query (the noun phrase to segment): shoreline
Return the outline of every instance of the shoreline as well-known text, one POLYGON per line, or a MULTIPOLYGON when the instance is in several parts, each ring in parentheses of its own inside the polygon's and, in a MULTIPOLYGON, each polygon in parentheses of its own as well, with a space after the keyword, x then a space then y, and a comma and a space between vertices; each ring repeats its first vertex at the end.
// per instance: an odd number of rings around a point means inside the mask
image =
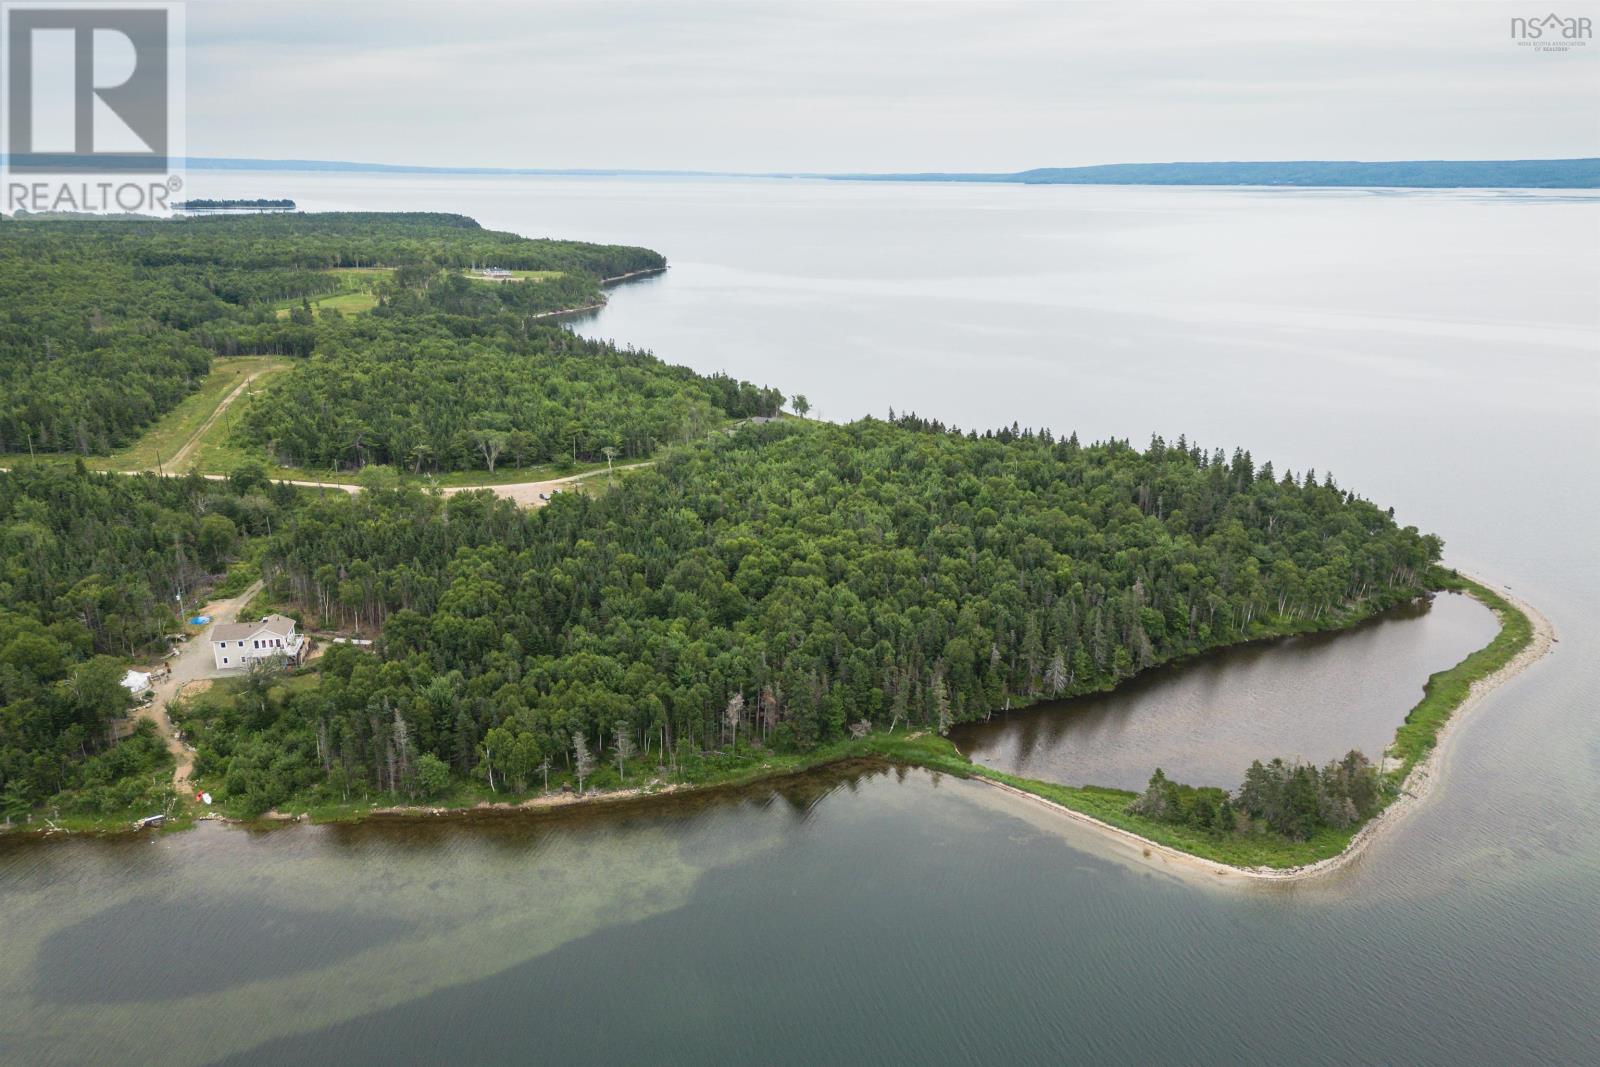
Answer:
MULTIPOLYGON (((530 321, 550 319, 602 309, 608 305, 602 293, 602 299, 596 303, 580 306, 536 313, 527 317, 530 321)), ((657 268, 648 268, 608 277, 599 278, 598 284, 603 288, 614 286, 633 279, 665 273, 668 268, 664 266, 657 268)))
POLYGON ((635 278, 665 273, 669 267, 665 266, 641 269, 619 275, 599 279, 602 286, 614 284, 635 278))
MULTIPOLYGON (((1489 674, 1472 682, 1466 695, 1441 723, 1425 756, 1415 762, 1399 784, 1397 797, 1360 827, 1341 851, 1323 859, 1293 867, 1245 866, 1226 863, 1161 842, 987 774, 987 769, 966 761, 960 767, 890 752, 846 751, 764 773, 759 769, 726 782, 664 784, 659 788, 639 787, 580 796, 556 795, 501 802, 482 801, 466 806, 391 805, 351 814, 356 821, 374 816, 401 818, 465 815, 485 811, 541 811, 614 801, 639 800, 741 787, 867 758, 956 776, 1037 803, 1121 846, 1138 851, 1138 859, 1190 876, 1202 876, 1210 884, 1291 884, 1326 876, 1342 869, 1364 854, 1368 847, 1427 800, 1439 775, 1448 744, 1464 719, 1490 693, 1549 654, 1557 640, 1552 623, 1526 601, 1479 578, 1457 571, 1458 576, 1500 598, 1527 619, 1531 632, 1527 644, 1489 674)), ((310 816, 271 813, 268 822, 301 821, 310 816)), ((1459 591, 1494 611, 1494 607, 1468 587, 1459 591)), ((902 736, 912 741, 923 735, 919 732, 902 736)), ((893 744, 892 735, 874 735, 893 744)), ((248 826, 250 820, 225 820, 248 826)))
POLYGON ((530 320, 540 320, 600 309, 606 306, 605 300, 600 302, 582 306, 536 313, 526 317, 530 320))
MULTIPOLYGON (((927 734, 923 730, 900 735, 873 734, 859 741, 835 743, 832 751, 814 753, 780 766, 755 766, 726 780, 696 783, 655 781, 629 788, 580 795, 559 793, 504 800, 478 799, 466 804, 403 803, 352 809, 333 816, 274 810, 254 818, 234 818, 215 811, 175 820, 175 829, 201 820, 243 827, 300 823, 357 822, 376 817, 391 819, 462 817, 488 812, 542 812, 734 789, 865 760, 946 773, 1040 804, 1122 847, 1138 850, 1138 859, 1190 876, 1204 876, 1209 884, 1293 883, 1324 876, 1346 867, 1387 831, 1428 798, 1438 777, 1447 744, 1461 722, 1488 694, 1550 653, 1556 640, 1553 624, 1527 602, 1476 577, 1457 571, 1458 576, 1499 598, 1528 620, 1531 632, 1527 643, 1498 668, 1471 683, 1467 693, 1439 725, 1426 755, 1416 761, 1398 786, 1398 796, 1359 828, 1339 853, 1294 867, 1235 865, 1169 845, 993 776, 954 750, 948 755, 904 750, 927 734)), ((15 828, 3 836, 109 835, 139 831, 122 826, 83 830, 15 828)), ((1468 588, 1459 590, 1494 611, 1494 606, 1468 588)))

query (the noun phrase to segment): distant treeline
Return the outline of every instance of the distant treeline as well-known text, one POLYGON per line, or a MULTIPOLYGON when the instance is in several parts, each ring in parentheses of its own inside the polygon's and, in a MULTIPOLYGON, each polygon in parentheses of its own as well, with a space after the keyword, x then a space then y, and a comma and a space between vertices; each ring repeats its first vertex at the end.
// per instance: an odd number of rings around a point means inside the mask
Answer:
POLYGON ((1317 187, 1464 188, 1600 188, 1600 158, 1463 161, 1402 161, 1370 162, 1346 161, 1221 162, 1130 163, 1060 168, 1040 168, 1012 173, 934 173, 829 175, 825 177, 859 180, 981 182, 1041 184, 1216 185, 1275 185, 1317 187))
POLYGON ((332 161, 190 158, 190 169, 333 171, 361 173, 549 174, 579 176, 690 176, 784 178, 880 181, 994 182, 1036 184, 1260 185, 1443 188, 1600 188, 1600 158, 1511 160, 1323 161, 1271 161, 1128 163, 1055 168, 1038 168, 1017 172, 825 173, 810 172, 744 173, 736 172, 603 169, 526 169, 471 167, 433 167, 332 161))
POLYGON ((178 210, 196 211, 213 210, 246 210, 251 209, 274 210, 294 210, 297 203, 291 199, 193 199, 179 202, 173 206, 178 210))

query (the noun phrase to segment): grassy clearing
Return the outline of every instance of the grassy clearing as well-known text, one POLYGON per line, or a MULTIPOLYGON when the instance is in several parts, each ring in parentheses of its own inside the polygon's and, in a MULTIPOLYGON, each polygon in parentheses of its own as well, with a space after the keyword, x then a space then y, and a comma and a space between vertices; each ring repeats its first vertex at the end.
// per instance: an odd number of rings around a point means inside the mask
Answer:
MULTIPOLYGON (((253 374, 258 377, 250 388, 259 388, 263 379, 288 368, 288 361, 277 357, 219 357, 213 361, 212 369, 198 390, 161 418, 134 444, 105 458, 87 461, 93 468, 113 470, 145 470, 170 469, 171 460, 202 430, 228 396, 253 374)), ((224 438, 234 412, 230 411, 205 430, 204 438, 224 438)), ((197 446, 188 459, 191 464, 197 461, 201 446, 197 446)))
MULTIPOLYGON (((394 268, 380 267, 361 267, 357 268, 336 268, 323 272, 337 278, 340 287, 338 291, 309 301, 309 306, 317 313, 360 314, 377 306, 378 298, 376 291, 376 283, 388 281, 394 275, 394 268)), ((275 307, 276 316, 281 319, 288 318, 293 309, 302 306, 301 298, 290 298, 279 302, 275 307)))
MULTIPOLYGON (((297 480, 303 472, 280 470, 273 465, 263 453, 254 448, 242 447, 232 442, 229 437, 229 428, 219 422, 199 440, 189 456, 189 464, 204 474, 227 474, 248 463, 259 463, 266 467, 270 477, 276 480, 297 480)), ((237 421, 248 409, 251 397, 247 394, 237 401, 230 412, 230 422, 237 421)), ((315 480, 315 475, 308 475, 308 480, 315 480)))
POLYGON ((334 311, 344 314, 356 314, 370 310, 378 305, 378 296, 371 292, 340 293, 314 301, 313 306, 320 313, 334 311))
MULTIPOLYGON (((339 293, 309 301, 310 306, 319 316, 330 313, 347 314, 357 314, 371 310, 378 305, 378 294, 368 291, 340 292, 339 293)), ((290 316, 293 307, 281 307, 276 310, 276 318, 285 319, 290 316)))
POLYGON ((205 474, 228 474, 247 464, 260 463, 272 480, 357 484, 361 478, 352 474, 338 474, 276 465, 262 449, 236 444, 230 437, 232 426, 246 415, 255 396, 266 384, 266 378, 292 367, 292 361, 278 360, 230 407, 226 419, 219 419, 201 434, 186 460, 185 469, 192 467, 205 474))

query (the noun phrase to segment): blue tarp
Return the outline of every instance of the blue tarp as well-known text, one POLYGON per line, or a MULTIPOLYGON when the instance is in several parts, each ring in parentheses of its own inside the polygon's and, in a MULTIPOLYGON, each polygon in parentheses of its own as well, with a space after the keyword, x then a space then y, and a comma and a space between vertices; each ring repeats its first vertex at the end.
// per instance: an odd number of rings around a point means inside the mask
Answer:
POLYGON ((205 625, 211 621, 211 617, 202 615, 193 617, 188 620, 191 625, 205 625))

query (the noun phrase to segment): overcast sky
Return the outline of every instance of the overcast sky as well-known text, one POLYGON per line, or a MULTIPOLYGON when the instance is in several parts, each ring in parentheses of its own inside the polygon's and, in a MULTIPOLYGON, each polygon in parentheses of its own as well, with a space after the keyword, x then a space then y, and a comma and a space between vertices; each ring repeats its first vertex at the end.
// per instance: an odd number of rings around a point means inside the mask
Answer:
MULTIPOLYGON (((1360 2, 1005 3, 700 2, 366 2, 362 0, 193 0, 188 4, 189 154, 498 166, 831 171, 998 170, 1127 160, 1522 158, 1600 155, 1600 40, 1566 54, 1536 53, 1511 42, 1509 19, 1546 13, 1547 4, 1360 2)), ((1600 19, 1600 4, 1554 0, 1557 13, 1600 19)))

